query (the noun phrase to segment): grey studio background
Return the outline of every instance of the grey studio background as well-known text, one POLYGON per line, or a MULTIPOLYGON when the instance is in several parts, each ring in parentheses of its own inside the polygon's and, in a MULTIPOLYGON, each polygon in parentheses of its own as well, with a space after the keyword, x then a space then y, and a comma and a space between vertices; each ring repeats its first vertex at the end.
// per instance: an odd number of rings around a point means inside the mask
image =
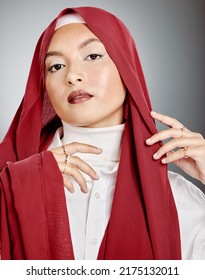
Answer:
MULTIPOLYGON (((116 0, 77 1, 59 0, 37 0, 33 1, 23 0, 1 0, 0 7, 0 83, 1 87, 0 98, 0 140, 1 142, 22 99, 33 53, 36 43, 40 35, 54 17, 64 8, 78 6, 94 6, 105 9, 116 15, 127 25, 135 40, 140 57, 154 110, 174 117, 183 123, 191 130, 199 132, 205 135, 204 109, 205 99, 205 81, 204 77, 205 69, 205 0, 128 0, 124 1, 116 0)), ((171 164, 169 169, 182 173, 185 177, 190 178, 171 164)), ((195 180, 191 180, 202 189, 202 184, 195 180)))

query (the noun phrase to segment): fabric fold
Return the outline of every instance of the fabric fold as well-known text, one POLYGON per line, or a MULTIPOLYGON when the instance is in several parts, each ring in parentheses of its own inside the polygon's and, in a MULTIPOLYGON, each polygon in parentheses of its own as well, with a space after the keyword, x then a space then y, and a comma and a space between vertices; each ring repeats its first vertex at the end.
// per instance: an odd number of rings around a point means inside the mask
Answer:
POLYGON ((51 152, 44 152, 41 154, 35 155, 23 161, 15 163, 9 163, 7 168, 1 173, 1 251, 2 259, 28 259, 32 260, 51 259, 73 259, 72 248, 64 194, 63 183, 61 174, 51 152))

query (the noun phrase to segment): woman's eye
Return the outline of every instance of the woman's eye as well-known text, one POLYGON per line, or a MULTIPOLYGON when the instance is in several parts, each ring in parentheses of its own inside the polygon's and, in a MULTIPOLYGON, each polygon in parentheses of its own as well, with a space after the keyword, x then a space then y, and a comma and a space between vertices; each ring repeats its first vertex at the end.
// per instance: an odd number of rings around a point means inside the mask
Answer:
POLYGON ((56 72, 61 69, 65 67, 65 65, 61 64, 55 64, 51 66, 51 67, 47 70, 51 72, 56 72))
POLYGON ((96 54, 91 54, 87 56, 86 59, 87 60, 96 60, 102 57, 102 55, 96 54))

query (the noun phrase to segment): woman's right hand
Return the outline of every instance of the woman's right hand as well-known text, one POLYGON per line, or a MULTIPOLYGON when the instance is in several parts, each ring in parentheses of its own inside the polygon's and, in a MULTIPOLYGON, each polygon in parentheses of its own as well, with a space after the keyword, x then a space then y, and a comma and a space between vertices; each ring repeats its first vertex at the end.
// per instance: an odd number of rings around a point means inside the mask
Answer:
POLYGON ((99 177, 93 168, 84 161, 78 157, 74 155, 74 154, 78 152, 81 153, 85 153, 98 154, 102 153, 102 149, 90 145, 74 142, 69 144, 50 150, 56 160, 63 177, 65 187, 71 192, 74 192, 74 187, 70 179, 70 176, 78 183, 82 191, 82 192, 87 193, 87 187, 86 182, 82 174, 81 175, 81 171, 86 174, 90 176, 93 179, 98 181, 99 177))

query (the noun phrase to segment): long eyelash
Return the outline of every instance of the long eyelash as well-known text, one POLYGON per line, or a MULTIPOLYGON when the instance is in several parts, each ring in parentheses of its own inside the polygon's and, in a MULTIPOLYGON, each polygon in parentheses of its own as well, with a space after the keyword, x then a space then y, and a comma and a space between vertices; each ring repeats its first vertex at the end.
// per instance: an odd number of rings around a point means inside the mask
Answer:
MULTIPOLYGON (((93 53, 89 55, 88 54, 87 58, 90 57, 91 59, 92 60, 91 56, 92 58, 92 56, 96 56, 100 58, 104 57, 103 56, 103 55, 97 53, 93 53)), ((94 60, 94 59, 93 58, 93 60, 94 60)))
MULTIPOLYGON (((60 64, 60 63, 56 63, 52 65, 48 69, 49 72, 55 72, 59 70, 53 71, 54 66, 55 67, 57 65, 65 66, 63 64, 60 64)), ((60 69, 59 69, 60 70, 60 69)))

